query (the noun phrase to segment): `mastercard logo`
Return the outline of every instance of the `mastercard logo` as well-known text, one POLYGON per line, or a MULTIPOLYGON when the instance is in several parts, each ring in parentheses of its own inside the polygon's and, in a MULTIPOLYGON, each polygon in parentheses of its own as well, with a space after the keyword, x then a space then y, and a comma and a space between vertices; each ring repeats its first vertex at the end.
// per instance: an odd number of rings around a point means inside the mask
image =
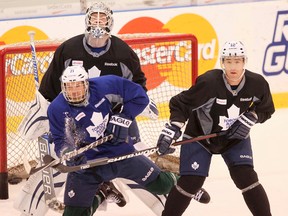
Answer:
MULTIPOLYGON (((148 17, 141 17, 134 19, 130 21, 121 28, 118 33, 120 34, 143 33, 159 32, 168 33, 189 33, 195 35, 198 40, 198 74, 202 74, 208 70, 213 69, 216 64, 218 56, 219 46, 218 40, 216 32, 213 27, 206 19, 201 16, 194 14, 182 14, 172 18, 165 24, 158 20, 154 18, 148 17)), ((173 80, 176 80, 174 76, 183 76, 183 72, 178 74, 172 73, 166 73, 162 71, 170 68, 155 68, 156 66, 150 65, 150 68, 141 62, 143 70, 145 73, 148 81, 147 84, 148 89, 152 89, 160 84, 166 80, 171 84, 175 86, 178 83, 173 83, 173 80), (149 84, 149 80, 155 80, 155 76, 157 77, 158 83, 149 84), (154 71, 154 73, 149 73, 150 71, 154 71)), ((185 76, 189 79, 190 73, 188 72, 185 76)), ((171 66, 177 67, 177 63, 175 60, 175 64, 171 66)), ((178 86, 186 88, 190 86, 178 86)))
POLYGON ((33 31, 36 33, 35 36, 35 40, 44 40, 48 39, 48 37, 44 32, 37 28, 32 26, 18 26, 9 30, 3 34, 0 38, 0 45, 18 43, 23 42, 27 42, 30 40, 29 37, 28 33, 29 31, 33 31))

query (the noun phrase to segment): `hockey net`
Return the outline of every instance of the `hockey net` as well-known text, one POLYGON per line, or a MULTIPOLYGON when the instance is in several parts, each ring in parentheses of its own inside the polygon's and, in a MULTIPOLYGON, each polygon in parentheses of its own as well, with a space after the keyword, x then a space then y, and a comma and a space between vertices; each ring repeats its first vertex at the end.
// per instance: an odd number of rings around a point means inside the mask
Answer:
MULTIPOLYGON (((144 117, 137 117, 137 121, 139 126, 142 141, 151 147, 156 145, 160 133, 165 124, 168 120, 169 116, 168 102, 171 97, 185 89, 189 88, 197 77, 197 57, 198 53, 197 48, 197 39, 192 34, 167 34, 151 33, 149 34, 127 34, 118 36, 128 43, 140 58, 142 69, 146 73, 147 81, 148 94, 156 103, 160 112, 159 120, 154 121, 144 117)), ((0 122, 1 126, 0 137, 1 137, 0 156, 1 163, 0 172, 8 172, 8 175, 20 176, 26 178, 23 166, 24 156, 33 167, 37 162, 38 154, 38 147, 37 140, 26 142, 19 134, 17 130, 20 123, 27 112, 35 97, 35 84, 33 74, 33 67, 30 46, 28 42, 19 44, 0 46, 0 66, 2 75, 0 95, 1 99, 0 122)), ((35 41, 39 75, 40 82, 53 56, 55 49, 59 46, 62 41, 35 41)), ((173 156, 177 158, 179 155, 179 149, 177 149, 173 156)))

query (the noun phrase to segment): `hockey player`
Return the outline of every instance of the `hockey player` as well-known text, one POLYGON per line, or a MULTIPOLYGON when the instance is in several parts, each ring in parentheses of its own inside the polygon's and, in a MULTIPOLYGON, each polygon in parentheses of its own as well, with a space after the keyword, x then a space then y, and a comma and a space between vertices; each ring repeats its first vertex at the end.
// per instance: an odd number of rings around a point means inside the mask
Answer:
MULTIPOLYGON (((62 93, 57 96, 51 103, 48 108, 48 117, 50 126, 50 130, 54 140, 56 153, 59 157, 65 153, 73 150, 78 147, 82 147, 100 138, 106 134, 114 133, 114 139, 105 143, 96 148, 81 154, 67 161, 67 165, 78 165, 90 160, 102 157, 111 157, 134 152, 134 147, 131 139, 128 135, 128 128, 136 116, 142 112, 149 102, 149 98, 141 86, 121 77, 110 75, 89 79, 86 70, 81 66, 68 66, 61 77, 61 85, 62 93), (116 113, 111 112, 113 103, 121 101, 124 104, 121 113, 116 113)), ((63 215, 72 216, 85 215, 89 216, 93 214, 99 205, 99 201, 95 196, 97 189, 103 182, 111 180, 115 178, 126 178, 134 181, 143 186, 149 191, 156 194, 164 194, 168 193, 176 181, 175 176, 169 172, 162 172, 151 160, 144 156, 139 156, 127 159, 109 164, 74 172, 68 174, 64 196, 65 211, 63 215)))
POLYGON ((166 124, 165 128, 160 135, 157 145, 159 146, 159 154, 164 154, 172 152, 171 143, 181 135, 181 128, 188 119, 187 125, 183 137, 185 139, 198 136, 222 131, 226 131, 225 135, 181 146, 180 161, 180 174, 181 176, 176 185, 171 191, 167 199, 162 216, 181 216, 189 204, 192 196, 203 184, 208 174, 212 156, 214 154, 221 154, 225 162, 229 169, 230 175, 236 186, 241 191, 246 204, 251 212, 255 216, 271 216, 269 201, 263 187, 260 183, 253 166, 253 158, 249 133, 252 126, 257 123, 264 123, 275 111, 268 83, 262 76, 245 69, 247 60, 246 51, 241 41, 231 41, 225 43, 220 54, 220 61, 222 69, 213 69, 198 77, 195 85, 170 99, 170 124, 166 124))

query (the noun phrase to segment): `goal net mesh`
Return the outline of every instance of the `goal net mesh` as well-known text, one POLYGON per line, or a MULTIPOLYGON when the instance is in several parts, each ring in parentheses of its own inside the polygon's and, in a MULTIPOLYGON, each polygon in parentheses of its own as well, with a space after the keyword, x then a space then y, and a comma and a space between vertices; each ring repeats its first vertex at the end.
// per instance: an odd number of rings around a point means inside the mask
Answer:
MULTIPOLYGON (((148 34, 133 34, 117 35, 129 44, 139 57, 142 69, 147 77, 147 87, 149 97, 153 99, 157 105, 159 112, 159 119, 155 121, 144 117, 137 117, 138 124, 142 141, 149 146, 155 146, 160 133, 165 124, 169 119, 169 109, 168 104, 171 97, 190 87, 197 76, 197 40, 192 34, 165 34, 152 33, 148 34)), ((5 82, 6 86, 6 96, 0 95, 2 101, 6 101, 6 123, 1 121, 1 124, 6 124, 6 131, 2 135, 7 137, 7 165, 9 175, 25 176, 23 165, 23 159, 28 160, 33 167, 36 163, 39 156, 37 140, 33 140, 28 142, 21 137, 17 130, 20 123, 24 117, 35 98, 35 83, 33 75, 33 66, 31 52, 29 43, 20 43, 22 44, 7 45, 0 47, 0 61, 1 73, 5 73, 5 80, 0 82, 5 82)), ((40 82, 52 59, 55 50, 63 40, 55 41, 35 41, 36 48, 37 62, 40 82)), ((173 156, 178 162, 179 152, 179 146, 173 156)), ((157 156, 153 159, 158 161, 157 156)), ((6 157, 1 156, 2 160, 6 157)))

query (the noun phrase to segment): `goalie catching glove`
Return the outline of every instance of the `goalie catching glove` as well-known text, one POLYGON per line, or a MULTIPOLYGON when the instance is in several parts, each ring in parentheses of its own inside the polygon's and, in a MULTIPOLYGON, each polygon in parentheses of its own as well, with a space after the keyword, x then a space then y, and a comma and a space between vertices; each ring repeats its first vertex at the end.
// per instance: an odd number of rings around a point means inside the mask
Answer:
POLYGON ((118 114, 112 115, 106 129, 108 135, 112 133, 114 136, 112 140, 113 143, 126 142, 128 142, 128 130, 132 122, 132 120, 128 118, 125 114, 119 113, 121 114, 118 114))
POLYGON ((157 151, 158 155, 162 155, 169 154, 173 153, 175 150, 174 148, 171 148, 172 143, 176 141, 181 135, 182 134, 180 129, 181 128, 177 126, 171 123, 171 124, 166 123, 165 126, 160 135, 157 144, 158 149, 157 151))
POLYGON ((227 133, 226 137, 229 139, 238 139, 242 140, 248 138, 250 131, 251 127, 255 125, 258 119, 257 114, 253 111, 249 111, 239 116, 239 117, 231 126, 228 130, 227 133))

